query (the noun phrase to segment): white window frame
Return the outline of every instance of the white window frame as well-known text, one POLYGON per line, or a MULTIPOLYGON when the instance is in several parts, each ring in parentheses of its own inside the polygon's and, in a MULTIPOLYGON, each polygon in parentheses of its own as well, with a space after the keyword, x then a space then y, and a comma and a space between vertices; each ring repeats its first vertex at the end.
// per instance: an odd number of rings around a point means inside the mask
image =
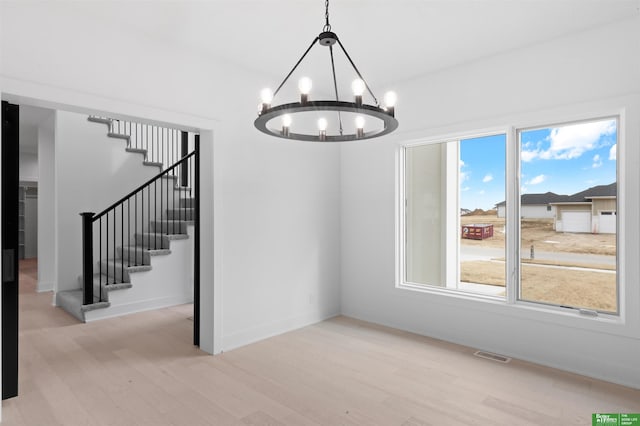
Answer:
POLYGON ((611 109, 600 113, 589 112, 581 114, 549 114, 535 120, 514 120, 508 125, 475 131, 464 131, 418 139, 398 143, 396 153, 396 266, 395 288, 401 291, 409 291, 423 294, 429 297, 444 297, 444 302, 468 304, 470 308, 494 311, 498 305, 525 318, 547 319, 551 322, 587 328, 594 328, 594 322, 601 323, 595 326, 612 330, 625 324, 626 311, 625 292, 625 215, 618 214, 617 257, 617 313, 600 313, 596 316, 582 315, 578 309, 519 300, 518 293, 520 286, 520 147, 518 139, 518 131, 537 128, 548 128, 561 125, 595 121, 613 118, 617 119, 617 180, 618 186, 617 211, 625 212, 625 181, 620 178, 626 176, 625 109, 611 109), (506 134, 506 207, 505 211, 506 223, 505 253, 506 265, 506 298, 500 298, 442 287, 412 284, 406 281, 405 216, 405 149, 415 146, 448 142, 483 137, 497 134, 506 134))

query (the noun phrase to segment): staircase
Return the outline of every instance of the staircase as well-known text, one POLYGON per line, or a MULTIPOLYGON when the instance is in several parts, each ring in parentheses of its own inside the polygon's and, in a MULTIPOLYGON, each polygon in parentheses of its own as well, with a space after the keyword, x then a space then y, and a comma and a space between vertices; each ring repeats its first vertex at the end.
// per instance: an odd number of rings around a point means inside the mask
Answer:
POLYGON ((125 150, 134 155, 142 155, 141 167, 155 167, 159 173, 99 213, 81 213, 83 230, 83 272, 78 278, 78 289, 57 292, 56 304, 83 322, 189 302, 193 301, 194 265, 198 263, 192 238, 197 235, 198 137, 175 129, 92 116, 87 120, 108 125, 108 137, 125 140, 125 150))

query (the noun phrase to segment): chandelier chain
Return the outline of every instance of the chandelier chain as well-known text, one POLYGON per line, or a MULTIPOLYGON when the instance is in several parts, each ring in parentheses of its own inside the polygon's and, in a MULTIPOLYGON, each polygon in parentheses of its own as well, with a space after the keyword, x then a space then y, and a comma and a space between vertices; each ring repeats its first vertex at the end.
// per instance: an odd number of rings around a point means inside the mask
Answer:
POLYGON ((322 30, 326 32, 331 31, 331 26, 329 22, 329 0, 325 0, 325 25, 322 30))

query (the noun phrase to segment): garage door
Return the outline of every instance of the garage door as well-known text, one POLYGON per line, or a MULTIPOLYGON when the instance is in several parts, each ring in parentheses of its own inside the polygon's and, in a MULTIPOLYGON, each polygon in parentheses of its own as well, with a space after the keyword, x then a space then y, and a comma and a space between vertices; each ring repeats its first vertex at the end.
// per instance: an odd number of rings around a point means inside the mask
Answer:
POLYGON ((591 232, 591 213, 588 211, 562 211, 562 222, 563 232, 582 233, 587 233, 591 232))
POLYGON ((609 233, 611 234, 616 233, 616 211, 604 211, 600 213, 599 221, 600 225, 600 233, 609 233))

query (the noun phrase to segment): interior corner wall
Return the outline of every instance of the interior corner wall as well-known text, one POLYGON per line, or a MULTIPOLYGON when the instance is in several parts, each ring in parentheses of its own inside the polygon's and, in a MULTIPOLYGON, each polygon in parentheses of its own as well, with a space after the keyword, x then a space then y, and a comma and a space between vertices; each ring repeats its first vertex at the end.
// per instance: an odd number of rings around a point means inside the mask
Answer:
POLYGON ((55 111, 38 126, 38 173, 39 177, 38 188, 38 277, 37 289, 40 292, 53 290, 56 282, 56 271, 55 220, 55 136, 54 132, 55 126, 55 111))
POLYGON ((437 72, 403 83, 396 87, 399 97, 396 113, 400 123, 400 130, 380 142, 344 144, 341 152, 342 314, 578 373, 640 388, 640 367, 637 356, 640 352, 640 289, 637 285, 640 230, 638 218, 640 177, 637 166, 640 158, 640 15, 627 20, 437 72), (402 143, 499 128, 522 123, 544 125, 568 118, 625 110, 625 127, 620 130, 627 142, 620 183, 624 188, 625 235, 618 235, 627 261, 621 265, 620 277, 625 279, 623 302, 624 323, 612 325, 605 320, 586 320, 577 316, 556 321, 558 317, 505 305, 396 288, 396 208, 397 156, 402 143))
POLYGON ((22 182, 26 181, 29 182, 37 182, 39 177, 38 174, 38 155, 34 153, 20 152, 19 157, 19 174, 20 172, 19 180, 22 182))

